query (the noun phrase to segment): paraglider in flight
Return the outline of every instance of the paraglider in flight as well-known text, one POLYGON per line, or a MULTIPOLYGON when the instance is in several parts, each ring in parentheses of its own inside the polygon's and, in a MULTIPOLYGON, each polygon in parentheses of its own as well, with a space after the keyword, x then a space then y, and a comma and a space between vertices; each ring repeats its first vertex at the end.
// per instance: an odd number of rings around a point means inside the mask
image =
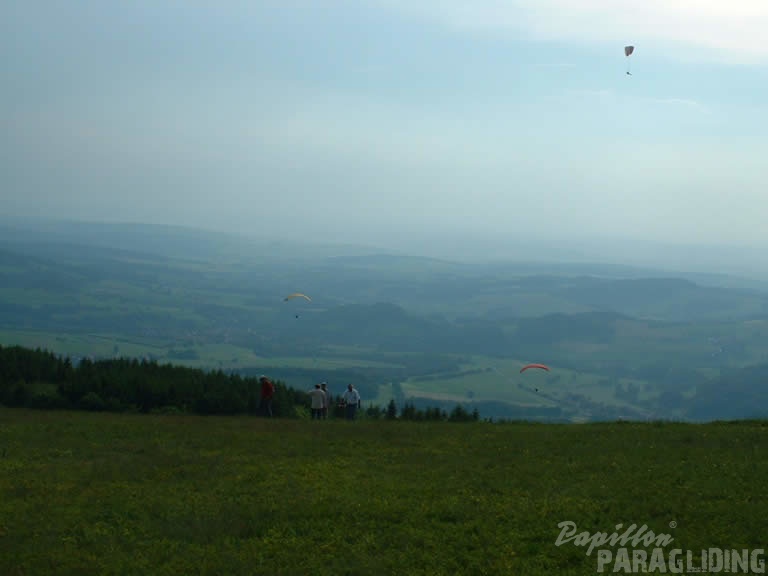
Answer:
MULTIPOLYGON (((520 369, 520 373, 522 373, 530 368, 536 368, 541 369, 546 371, 550 371, 549 367, 543 364, 539 363, 532 363, 524 366, 520 369)), ((537 387, 535 390, 537 393, 539 390, 537 387)))
MULTIPOLYGON (((297 293, 292 293, 285 297, 283 301, 288 301, 297 298, 302 298, 309 302, 311 302, 312 301, 310 297, 302 293, 295 292, 297 293)), ((299 314, 295 314, 295 318, 299 319, 299 314)))
POLYGON ((308 296, 304 294, 300 293, 292 293, 285 297, 283 301, 288 301, 295 298, 303 298, 311 302, 311 298, 308 296))
POLYGON ((629 57, 633 54, 634 50, 634 46, 630 45, 624 47, 624 52, 627 59, 627 69, 626 74, 628 75, 632 75, 630 70, 631 68, 631 62, 629 57))
POLYGON ((550 371, 549 367, 543 364, 535 363, 531 363, 533 364, 528 364, 522 367, 520 371, 521 374, 523 372, 530 368, 537 368, 542 369, 548 371, 550 371))

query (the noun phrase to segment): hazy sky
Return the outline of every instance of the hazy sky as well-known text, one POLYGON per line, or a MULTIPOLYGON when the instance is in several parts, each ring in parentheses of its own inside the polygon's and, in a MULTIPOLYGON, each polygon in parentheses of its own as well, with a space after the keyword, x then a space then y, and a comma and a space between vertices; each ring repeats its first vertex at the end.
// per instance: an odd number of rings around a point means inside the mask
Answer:
POLYGON ((0 0, 0 213, 179 224, 360 242, 383 242, 388 235, 399 241, 417 232, 451 235, 456 240, 485 235, 567 242, 581 236, 624 237, 669 242, 768 244, 768 0, 435 0, 69 1, 0 0), (629 77, 623 45, 635 44, 629 77))

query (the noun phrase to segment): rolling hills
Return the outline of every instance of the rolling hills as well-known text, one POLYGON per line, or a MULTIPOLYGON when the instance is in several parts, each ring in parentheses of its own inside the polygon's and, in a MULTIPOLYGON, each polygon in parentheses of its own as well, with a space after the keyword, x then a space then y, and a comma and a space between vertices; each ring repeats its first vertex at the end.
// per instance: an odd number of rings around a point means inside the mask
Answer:
POLYGON ((59 223, 53 226, 1 225, 0 235, 0 343, 38 346, 76 357, 132 356, 247 373, 269 371, 278 377, 304 386, 321 379, 343 386, 350 378, 364 384, 370 401, 456 402, 457 397, 494 415, 536 415, 555 406, 565 419, 646 418, 652 417, 706 419, 760 415, 763 366, 768 363, 768 293, 756 282, 715 274, 674 273, 619 265, 575 263, 458 262, 400 254, 388 254, 362 247, 286 243, 157 226, 59 223), (514 375, 525 361, 543 361, 555 368, 551 374, 530 382, 514 375), (298 290, 312 294, 312 302, 283 302, 283 295, 298 290))

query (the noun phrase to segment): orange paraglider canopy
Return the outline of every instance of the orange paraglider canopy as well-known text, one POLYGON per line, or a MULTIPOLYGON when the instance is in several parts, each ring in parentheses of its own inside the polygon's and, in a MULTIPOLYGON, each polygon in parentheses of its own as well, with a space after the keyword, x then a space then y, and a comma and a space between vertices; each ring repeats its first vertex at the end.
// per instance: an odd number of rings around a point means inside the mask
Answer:
POLYGON ((543 364, 537 363, 532 363, 526 365, 521 368, 520 373, 521 373, 525 371, 530 368, 537 368, 542 369, 548 371, 550 370, 549 367, 543 364))

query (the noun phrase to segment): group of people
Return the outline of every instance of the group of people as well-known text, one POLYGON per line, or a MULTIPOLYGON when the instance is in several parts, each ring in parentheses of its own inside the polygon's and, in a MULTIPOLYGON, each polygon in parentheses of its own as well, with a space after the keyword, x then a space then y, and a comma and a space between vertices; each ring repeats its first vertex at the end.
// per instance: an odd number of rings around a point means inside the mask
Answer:
MULTIPOLYGON (((311 411, 313 420, 327 419, 328 411, 331 401, 331 397, 325 381, 319 384, 316 384, 314 388, 308 392, 311 400, 311 411)), ((355 419, 357 411, 361 404, 361 398, 359 392, 350 383, 341 398, 341 402, 345 410, 346 419, 351 420, 355 419)))
MULTIPOLYGON (((312 419, 326 419, 331 401, 331 395, 327 388, 327 382, 321 382, 308 392, 311 399, 311 407, 312 419)), ((341 403, 344 407, 346 419, 351 420, 355 419, 357 411, 361 405, 361 398, 359 393, 352 384, 349 384, 341 398, 341 403)), ((275 391, 275 387, 271 380, 263 374, 260 378, 261 388, 261 407, 263 415, 267 417, 273 417, 272 406, 275 391)))

